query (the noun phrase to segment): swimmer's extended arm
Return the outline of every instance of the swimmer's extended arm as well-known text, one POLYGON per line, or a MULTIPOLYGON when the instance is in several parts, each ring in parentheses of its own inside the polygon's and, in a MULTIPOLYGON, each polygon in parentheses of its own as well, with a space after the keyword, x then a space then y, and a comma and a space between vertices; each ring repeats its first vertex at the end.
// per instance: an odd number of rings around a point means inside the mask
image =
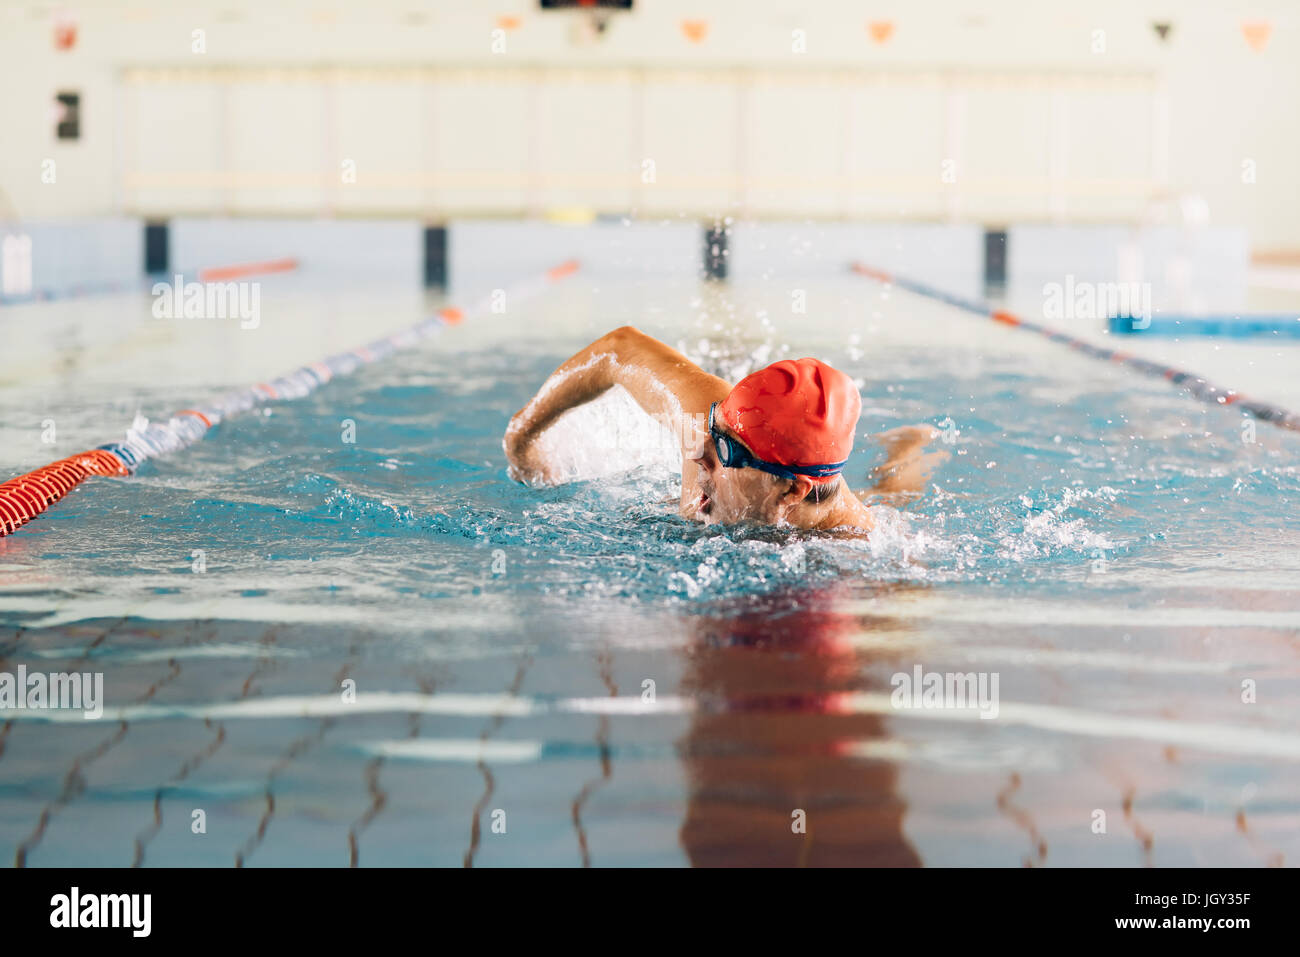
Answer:
POLYGON ((616 384, 622 386, 648 415, 655 417, 683 438, 689 430, 684 417, 706 416, 711 403, 724 399, 732 387, 724 380, 705 372, 678 351, 630 326, 624 326, 606 334, 562 364, 548 379, 531 401, 511 419, 503 444, 514 477, 522 481, 548 483, 558 480, 550 466, 537 451, 536 440, 563 412, 597 398, 616 384))

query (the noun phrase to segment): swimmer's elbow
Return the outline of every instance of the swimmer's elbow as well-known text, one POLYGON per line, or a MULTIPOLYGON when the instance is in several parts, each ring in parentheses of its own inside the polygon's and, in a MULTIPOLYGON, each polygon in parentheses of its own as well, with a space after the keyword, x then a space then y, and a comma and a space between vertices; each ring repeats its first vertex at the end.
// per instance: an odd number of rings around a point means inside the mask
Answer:
POLYGON ((604 337, 604 341, 617 352, 627 349, 634 348, 648 338, 645 334, 635 327, 630 325, 624 325, 613 330, 604 337))

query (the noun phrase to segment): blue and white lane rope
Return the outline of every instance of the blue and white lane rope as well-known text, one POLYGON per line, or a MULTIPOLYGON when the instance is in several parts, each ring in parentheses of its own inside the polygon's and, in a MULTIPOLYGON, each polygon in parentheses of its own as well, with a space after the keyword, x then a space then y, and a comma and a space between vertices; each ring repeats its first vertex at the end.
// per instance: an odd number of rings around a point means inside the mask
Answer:
POLYGON ((864 264, 856 262, 849 265, 853 272, 953 306, 1011 327, 1033 332, 1094 358, 1122 364, 1150 376, 1164 378, 1202 400, 1212 404, 1237 407, 1256 418, 1293 431, 1300 431, 1300 416, 1276 405, 1248 398, 1234 390, 1222 388, 1197 375, 1179 369, 1136 357, 1124 352, 1093 344, 1043 325, 1029 321, 980 301, 961 297, 926 284, 900 277, 864 264))

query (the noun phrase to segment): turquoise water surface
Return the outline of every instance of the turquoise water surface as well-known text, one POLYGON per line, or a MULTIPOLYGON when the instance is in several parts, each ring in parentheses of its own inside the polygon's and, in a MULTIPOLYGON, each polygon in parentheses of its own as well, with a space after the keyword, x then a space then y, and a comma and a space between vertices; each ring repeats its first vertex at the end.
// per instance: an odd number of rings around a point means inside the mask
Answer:
MULTIPOLYGON (((1197 402, 1172 388, 898 292, 884 299, 858 280, 812 285, 808 315, 790 315, 786 288, 580 280, 501 316, 484 317, 309 395, 225 422, 187 452, 148 463, 130 480, 95 479, 0 546, 0 669, 103 672, 108 711, 96 722, 28 711, 9 717, 0 734, 0 859, 35 865, 521 865, 736 864, 1295 864, 1300 836, 1300 437, 1197 402), (557 364, 598 334, 630 321, 730 379, 783 355, 816 354, 861 380, 864 412, 849 473, 860 488, 883 456, 871 434, 925 421, 945 429, 931 492, 898 510, 879 505, 877 531, 861 541, 776 529, 702 527, 675 517, 672 457, 633 447, 638 425, 615 395, 556 433, 576 480, 551 490, 524 489, 505 476, 503 427, 557 364), (894 674, 927 671, 997 674, 999 716, 898 710, 889 701, 894 674)), ((136 413, 158 416, 329 352, 315 324, 327 312, 343 345, 414 322, 428 304, 408 302, 376 316, 268 285, 264 340, 228 328, 147 344, 119 361, 86 330, 118 313, 130 324, 146 306, 128 298, 61 305, 48 353, 94 374, 8 381, 0 391, 8 475, 116 437, 136 413), (68 438, 44 454, 33 437, 46 418, 68 438)))

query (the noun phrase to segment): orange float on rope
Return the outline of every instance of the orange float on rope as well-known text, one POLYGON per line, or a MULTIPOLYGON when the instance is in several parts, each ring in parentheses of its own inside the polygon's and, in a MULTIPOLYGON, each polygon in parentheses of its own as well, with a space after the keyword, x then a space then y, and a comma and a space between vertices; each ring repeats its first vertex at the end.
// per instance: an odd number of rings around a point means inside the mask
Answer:
POLYGON ((175 415, 190 415, 199 419, 207 428, 211 428, 212 422, 209 417, 198 411, 193 409, 181 409, 175 415))
POLYGON ((109 451, 95 449, 63 459, 0 483, 0 536, 9 535, 60 499, 90 475, 127 475, 128 471, 120 460, 109 451))

